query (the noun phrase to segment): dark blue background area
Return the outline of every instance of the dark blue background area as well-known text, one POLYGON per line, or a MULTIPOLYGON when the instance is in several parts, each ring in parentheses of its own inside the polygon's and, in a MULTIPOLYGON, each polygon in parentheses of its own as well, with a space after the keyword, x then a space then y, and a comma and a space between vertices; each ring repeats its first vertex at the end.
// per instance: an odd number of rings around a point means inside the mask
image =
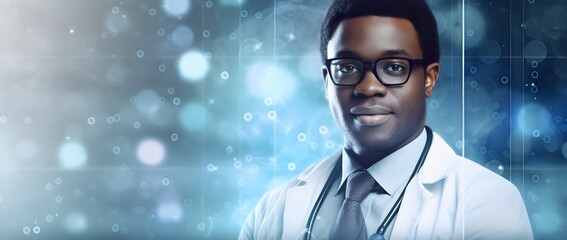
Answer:
MULTIPOLYGON (((0 239, 235 239, 242 223, 263 193, 291 178, 313 163, 341 149, 342 137, 330 114, 324 93, 318 44, 320 25, 329 0, 248 0, 76 1, 0 0, 0 223, 0 239)), ((428 0, 438 22, 441 45, 441 73, 432 98, 428 100, 427 124, 450 144, 456 152, 499 174, 517 186, 524 198, 536 239, 567 238, 567 107, 567 5, 564 1, 428 0)))

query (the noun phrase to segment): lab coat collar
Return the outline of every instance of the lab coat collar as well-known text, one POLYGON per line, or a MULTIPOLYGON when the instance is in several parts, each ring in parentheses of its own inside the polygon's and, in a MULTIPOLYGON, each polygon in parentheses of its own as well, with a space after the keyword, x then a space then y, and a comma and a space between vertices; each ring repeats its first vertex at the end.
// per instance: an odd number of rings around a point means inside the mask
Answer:
POLYGON ((302 239, 306 231, 305 226, 306 228, 307 221, 316 201, 324 186, 335 164, 341 155, 342 151, 340 151, 316 164, 305 171, 299 176, 296 184, 287 190, 287 194, 286 198, 284 216, 283 234, 281 239, 302 239))
POLYGON ((401 206, 396 219, 392 227, 391 239, 402 239, 411 238, 410 235, 417 236, 428 236, 431 229, 425 228, 418 229, 418 226, 424 213, 435 207, 430 200, 435 196, 427 189, 427 185, 434 184, 446 178, 453 170, 456 167, 455 154, 449 145, 437 134, 433 132, 433 141, 430 150, 422 167, 416 178, 412 179, 406 190, 401 206))
POLYGON ((423 166, 421 170, 418 175, 420 179, 420 183, 425 184, 433 184, 446 178, 452 171, 455 167, 456 163, 455 158, 456 155, 453 150, 438 134, 434 132, 433 135, 433 141, 430 149, 423 166))
MULTIPOLYGON (((455 167, 455 154, 449 145, 437 134, 433 132, 433 141, 427 157, 421 170, 415 178, 409 184, 403 199, 411 199, 411 201, 403 201, 392 231, 391 239, 404 238, 407 234, 411 232, 415 233, 419 220, 422 214, 423 210, 427 208, 429 201, 434 195, 423 185, 433 184, 446 178, 452 171, 455 167)), ((298 178, 297 184, 287 190, 286 202, 285 204, 283 233, 282 239, 301 239, 305 233, 305 228, 308 218, 321 191, 336 162, 340 159, 342 151, 339 151, 326 159, 316 164, 302 173, 298 178)))

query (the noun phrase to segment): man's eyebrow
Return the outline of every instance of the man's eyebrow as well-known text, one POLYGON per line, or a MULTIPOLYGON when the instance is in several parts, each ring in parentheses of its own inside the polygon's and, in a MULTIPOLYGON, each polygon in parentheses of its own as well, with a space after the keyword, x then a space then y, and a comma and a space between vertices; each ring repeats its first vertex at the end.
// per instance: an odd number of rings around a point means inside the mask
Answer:
POLYGON ((392 50, 387 50, 382 54, 385 55, 390 56, 401 55, 410 56, 410 55, 406 50, 402 49, 390 49, 392 50))
POLYGON ((360 56, 355 52, 350 50, 341 50, 336 53, 336 57, 352 57, 356 58, 360 56))
MULTIPOLYGON (((386 50, 380 54, 383 56, 406 56, 410 57, 411 56, 406 50, 402 49, 389 49, 391 50, 386 50)), ((359 55, 355 52, 351 50, 344 49, 339 51, 334 55, 337 57, 348 57, 359 58, 359 55)))

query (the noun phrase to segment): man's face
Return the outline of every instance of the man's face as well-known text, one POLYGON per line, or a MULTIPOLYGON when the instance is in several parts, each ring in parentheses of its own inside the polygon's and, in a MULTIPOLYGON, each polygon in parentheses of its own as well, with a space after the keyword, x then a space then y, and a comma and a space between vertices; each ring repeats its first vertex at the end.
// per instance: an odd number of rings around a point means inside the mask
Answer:
MULTIPOLYGON (((331 80, 330 70, 324 67, 323 72, 327 97, 334 119, 343 130, 345 148, 352 151, 367 161, 376 161, 409 143, 420 134, 425 122, 425 98, 431 95, 439 70, 438 62, 427 66, 420 64, 414 64, 409 80, 403 85, 385 87, 370 70, 363 73, 363 78, 356 86, 335 86, 331 80)), ((415 59, 423 58, 416 31, 408 19, 373 16, 365 16, 345 20, 340 23, 327 46, 327 59, 341 57, 355 57, 365 61, 374 61, 381 58, 390 57, 401 57, 415 59)))

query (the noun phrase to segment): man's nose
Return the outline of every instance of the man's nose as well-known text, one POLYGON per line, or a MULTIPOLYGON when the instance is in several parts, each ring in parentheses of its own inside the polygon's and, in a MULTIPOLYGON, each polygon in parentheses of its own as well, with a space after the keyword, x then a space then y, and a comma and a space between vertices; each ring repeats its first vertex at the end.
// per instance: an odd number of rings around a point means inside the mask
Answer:
POLYGON ((369 70, 368 70, 364 73, 362 81, 355 86, 354 93, 355 96, 364 96, 369 97, 377 95, 380 96, 385 96, 387 93, 387 87, 382 84, 377 78, 373 72, 369 70))

